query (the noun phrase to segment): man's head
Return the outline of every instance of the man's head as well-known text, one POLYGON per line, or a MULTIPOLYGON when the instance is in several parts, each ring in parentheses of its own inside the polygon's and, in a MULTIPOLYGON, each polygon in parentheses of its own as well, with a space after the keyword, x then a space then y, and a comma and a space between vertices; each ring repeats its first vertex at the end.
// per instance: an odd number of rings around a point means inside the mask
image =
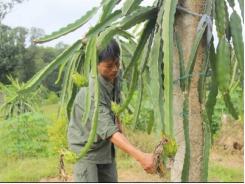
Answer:
POLYGON ((113 39, 107 46, 106 48, 99 52, 98 57, 98 71, 102 77, 103 76, 106 80, 114 82, 113 81, 117 76, 119 71, 120 61, 120 49, 118 43, 113 39))

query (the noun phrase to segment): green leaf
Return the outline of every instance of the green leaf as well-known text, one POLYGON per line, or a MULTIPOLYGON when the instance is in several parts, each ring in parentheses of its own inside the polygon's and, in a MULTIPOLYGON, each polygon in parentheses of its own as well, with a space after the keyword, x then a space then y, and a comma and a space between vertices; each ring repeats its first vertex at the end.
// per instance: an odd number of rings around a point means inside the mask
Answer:
POLYGON ((219 89, 224 93, 225 92, 229 89, 230 79, 230 62, 231 56, 230 45, 228 41, 226 40, 225 35, 224 35, 219 42, 217 50, 216 61, 216 77, 218 84, 219 89))
MULTIPOLYGON (((72 89, 69 89, 72 91, 70 96, 67 101, 67 108, 66 106, 67 112, 67 116, 70 121, 70 116, 72 109, 73 104, 78 91, 78 87, 76 85, 72 85, 72 89)), ((77 72, 79 72, 80 71, 82 66, 83 66, 84 60, 84 52, 81 52, 78 57, 77 60, 78 61, 75 61, 76 68, 75 66, 76 73, 77 72)), ((72 72, 71 75, 73 74, 72 72)), ((72 76, 71 77, 72 79, 72 76)))
POLYGON ((190 142, 189 125, 189 121, 188 116, 189 109, 188 98, 187 94, 185 95, 184 95, 183 112, 183 124, 184 128, 185 146, 185 152, 184 163, 181 176, 181 182, 187 182, 189 181, 189 177, 190 159, 190 142))
POLYGON ((117 10, 114 12, 104 20, 101 22, 100 22, 90 29, 86 35, 87 39, 88 38, 92 36, 94 36, 105 30, 106 28, 111 26, 113 22, 119 19, 122 15, 122 14, 121 10, 117 10))
POLYGON ((101 22, 105 21, 108 16, 112 13, 112 11, 116 4, 118 4, 118 0, 108 0, 110 1, 106 1, 103 6, 102 12, 103 12, 100 18, 100 22, 101 22))
MULTIPOLYGON (((80 56, 81 53, 79 52, 75 52, 72 56, 72 57, 68 64, 67 65, 66 70, 64 76, 63 83, 63 87, 61 93, 61 99, 60 108, 58 114, 58 118, 64 111, 65 113, 65 108, 67 108, 67 104, 71 96, 73 83, 72 80, 72 74, 73 74, 75 69, 75 65, 80 56)), ((71 114, 68 114, 68 118, 70 115, 71 114)))
POLYGON ((244 21, 244 0, 238 0, 240 9, 241 10, 241 14, 243 18, 244 21))
POLYGON ((176 37, 175 35, 176 41, 176 45, 178 50, 179 62, 180 76, 179 74, 180 78, 180 86, 182 91, 186 90, 185 89, 185 85, 184 78, 186 74, 185 72, 184 59, 183 48, 178 34, 176 33, 178 32, 175 33, 176 37))
MULTIPOLYGON (((203 182, 207 182, 208 178, 208 174, 209 158, 209 154, 211 146, 211 133, 210 126, 207 122, 206 120, 203 124, 204 128, 204 140, 203 157, 202 164, 201 181, 203 182)), ((204 111, 203 116, 202 114, 204 121, 206 118, 205 113, 204 111)))
POLYGON ((136 9, 138 10, 134 12, 128 16, 125 17, 120 23, 120 28, 126 30, 136 25, 137 24, 149 19, 154 19, 156 18, 157 10, 156 8, 148 7, 143 7, 145 8, 136 9))
POLYGON ((154 27, 150 35, 143 51, 144 52, 142 56, 143 57, 142 60, 144 60, 140 63, 139 68, 139 70, 140 74, 144 74, 142 73, 144 72, 146 67, 149 60, 150 52, 151 52, 151 48, 154 36, 155 26, 154 27))
POLYGON ((98 7, 95 7, 89 11, 83 16, 79 19, 75 21, 75 22, 68 25, 64 27, 59 30, 52 33, 51 34, 39 39, 33 41, 36 43, 42 43, 50 41, 56 39, 69 33, 74 31, 79 28, 85 24, 97 13, 98 9, 98 7))
POLYGON ((228 109, 229 113, 237 120, 238 118, 238 114, 233 104, 230 96, 228 90, 227 92, 222 94, 224 99, 225 104, 228 109))
POLYGON ((165 133, 173 137, 173 84, 173 31, 174 17, 176 9, 177 4, 177 0, 174 0, 170 1, 164 1, 164 13, 162 23, 163 34, 162 37, 164 45, 163 44, 164 62, 164 115, 165 133))
POLYGON ((220 38, 225 34, 228 24, 228 12, 225 0, 215 0, 215 22, 218 35, 219 39, 220 38))
POLYGON ((58 84, 60 82, 61 78, 64 68, 65 67, 67 63, 63 63, 59 68, 58 76, 56 82, 55 80, 55 84, 58 84))
POLYGON ((230 78, 230 71, 231 69, 230 64, 231 54, 230 47, 231 47, 229 43, 226 39, 224 35, 219 42, 217 50, 216 67, 217 65, 217 76, 218 86, 221 92, 224 99, 225 104, 228 109, 228 110, 235 119, 238 119, 238 114, 233 104, 232 103, 229 93, 230 78))
POLYGON ((199 23, 199 25, 200 29, 197 31, 193 44, 192 43, 191 53, 188 60, 187 71, 186 71, 188 76, 189 76, 188 80, 186 80, 186 86, 189 90, 191 79, 190 75, 191 76, 195 65, 196 59, 197 50, 199 46, 201 39, 202 39, 207 26, 207 21, 206 23, 205 17, 202 17, 199 23))
POLYGON ((239 64, 240 71, 242 75, 241 76, 242 83, 243 83, 244 63, 244 46, 242 32, 242 23, 240 18, 236 11, 233 11, 230 18, 230 24, 232 39, 236 56, 237 60, 239 64))
POLYGON ((144 29, 139 42, 136 49, 135 50, 134 54, 130 62, 130 63, 125 71, 124 76, 128 75, 128 73, 132 68, 133 64, 139 60, 140 56, 142 53, 144 49, 146 43, 150 35, 154 29, 155 21, 156 20, 150 20, 146 25, 144 29))
POLYGON ((210 88, 210 93, 209 91, 208 96, 206 104, 205 103, 207 117, 209 122, 209 126, 211 127, 212 123, 212 117, 214 112, 214 108, 216 104, 216 100, 218 93, 218 86, 216 78, 216 70, 215 55, 215 51, 213 43, 210 48, 210 57, 209 55, 210 64, 212 71, 211 81, 210 88))
POLYGON ((127 67, 131 60, 131 58, 132 58, 136 47, 136 43, 132 42, 133 41, 127 42, 125 42, 120 39, 121 50, 122 52, 121 57, 123 58, 121 59, 122 65, 122 70, 124 71, 127 67))
POLYGON ((131 12, 137 8, 142 1, 143 0, 126 0, 124 4, 123 5, 122 9, 123 15, 127 15, 131 13, 131 12))
POLYGON ((122 113, 128 106, 133 96, 135 88, 136 88, 137 81, 138 77, 137 65, 136 61, 133 68, 134 69, 133 72, 133 79, 131 80, 130 87, 127 99, 125 101, 121 106, 118 112, 118 114, 122 113))
POLYGON ((113 36, 118 35, 122 36, 127 39, 133 41, 133 36, 129 33, 128 32, 123 30, 119 28, 115 28, 113 27, 111 28, 110 28, 101 33, 99 37, 98 38, 97 44, 97 48, 100 48, 97 50, 102 50, 106 47, 113 37, 113 36))
POLYGON ((136 106, 134 113, 134 116, 133 123, 135 129, 137 127, 138 119, 140 112, 142 102, 143 90, 143 82, 142 75, 140 75, 138 83, 139 85, 138 89, 139 87, 139 94, 137 99, 136 106))
POLYGON ((153 42, 150 54, 148 66, 149 66, 149 74, 151 81, 149 85, 150 87, 150 94, 152 97, 152 104, 154 108, 153 110, 154 112, 154 125, 155 123, 159 136, 164 131, 163 114, 164 113, 161 107, 163 106, 162 85, 162 68, 161 66, 163 62, 159 57, 160 57, 161 42, 162 41, 161 36, 161 26, 164 9, 164 6, 161 6, 161 8, 157 16, 157 23, 155 26, 155 32, 153 40, 153 42))
POLYGON ((77 40, 73 45, 68 48, 63 52, 56 58, 50 63, 41 70, 31 78, 19 92, 26 92, 32 90, 41 83, 43 79, 49 75, 52 71, 60 65, 69 61, 69 59, 73 53, 81 49, 82 44, 81 40, 77 40))
POLYGON ((154 123, 153 125, 154 121, 154 112, 152 111, 148 112, 150 113, 150 116, 149 121, 147 125, 147 133, 150 134, 152 130, 154 123))
POLYGON ((87 88, 86 90, 85 103, 85 109, 82 119, 81 123, 84 124, 86 124, 87 120, 88 120, 91 108, 91 95, 90 91, 91 87, 90 88, 91 83, 87 88))
MULTIPOLYGON (((86 72, 85 72, 87 77, 89 77, 90 67, 93 58, 92 56, 94 51, 93 51, 96 46, 96 42, 95 38, 92 37, 89 41, 86 49, 85 60, 85 68, 86 72)), ((91 106, 91 95, 90 90, 91 92, 91 84, 88 85, 90 86, 86 89, 85 106, 85 111, 82 119, 82 123, 85 124, 87 121, 89 117, 91 106)))
POLYGON ((87 78, 89 78, 90 71, 91 67, 91 63, 92 51, 94 39, 89 39, 86 46, 85 53, 85 58, 84 69, 84 73, 87 78))
POLYGON ((133 41, 128 42, 124 42, 121 40, 120 39, 121 46, 122 44, 122 49, 128 54, 126 55, 132 57, 137 46, 135 42, 133 41))
POLYGON ((199 101, 202 105, 205 102, 206 98, 206 88, 207 90, 206 83, 207 77, 209 69, 209 54, 210 50, 207 46, 204 52, 203 61, 201 65, 201 70, 199 76, 198 85, 197 89, 198 87, 198 95, 199 101))
POLYGON ((90 52, 96 56, 90 58, 92 59, 91 61, 92 69, 94 80, 95 95, 94 96, 94 105, 95 109, 93 114, 92 121, 91 130, 89 134, 87 142, 83 148, 81 150, 78 156, 78 159, 80 159, 84 157, 87 153, 93 144, 96 136, 98 120, 99 108, 99 97, 100 99, 99 85, 97 69, 96 52, 96 38, 91 38, 95 41, 91 41, 93 42, 93 50, 90 52))
POLYGON ((232 74, 231 81, 229 86, 229 90, 232 91, 232 89, 236 88, 236 86, 239 81, 235 81, 236 77, 238 73, 238 62, 235 58, 235 61, 233 57, 232 62, 233 60, 232 64, 233 62, 232 74))

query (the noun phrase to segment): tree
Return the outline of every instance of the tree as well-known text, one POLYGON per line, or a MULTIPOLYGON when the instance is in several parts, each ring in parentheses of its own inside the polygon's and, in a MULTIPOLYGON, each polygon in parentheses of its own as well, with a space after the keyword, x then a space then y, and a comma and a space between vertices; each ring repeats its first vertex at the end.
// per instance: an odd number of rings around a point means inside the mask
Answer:
POLYGON ((19 27, 12 29, 9 27, 1 24, 0 27, 0 35, 1 33, 0 40, 0 81, 4 83, 8 83, 7 75, 13 74, 11 75, 15 76, 18 75, 14 72, 18 72, 18 68, 21 64, 22 63, 25 51, 25 39, 27 34, 27 30, 25 28, 19 27))
POLYGON ((33 40, 37 39, 38 38, 43 37, 45 35, 45 31, 43 29, 34 27, 31 27, 29 31, 29 35, 30 39, 29 42, 30 40, 31 45, 34 45, 33 40))
POLYGON ((5 2, 0 2, 0 25, 2 20, 3 20, 7 13, 9 13, 15 4, 21 3, 25 0, 12 0, 9 2, 7 2, 3 3, 5 2))
MULTIPOLYGON (((1 24, 0 29, 1 38, 0 39, 1 46, 0 47, 0 81, 5 84, 9 84, 10 82, 6 76, 11 75, 16 78, 17 78, 22 82, 28 81, 31 77, 48 63, 52 60, 60 53, 65 49, 66 45, 60 42, 57 48, 49 47, 44 47, 36 46, 32 41, 29 47, 25 46, 28 39, 33 40, 44 35, 44 31, 39 28, 34 28, 34 27, 29 30, 25 28, 21 27, 11 28, 5 25, 1 24)), ((48 76, 44 83, 46 87, 57 92, 60 90, 60 84, 54 84, 58 75, 58 67, 53 73, 48 76)))
MULTIPOLYGON (((179 146, 172 174, 172 181, 207 181, 209 151, 211 144, 210 126, 212 122, 212 116, 218 92, 222 94, 226 105, 233 117, 237 119, 238 115, 229 94, 229 83, 231 79, 229 75, 232 64, 229 54, 233 44, 237 60, 240 64, 238 69, 241 81, 243 81, 243 45, 241 19, 233 8, 234 1, 228 1, 232 8, 232 17, 228 17, 226 0, 186 0, 181 1, 173 0, 169 1, 158 0, 150 7, 140 7, 141 0, 126 0, 121 9, 113 10, 120 1, 112 0, 104 0, 101 5, 102 13, 97 24, 89 29, 83 40, 79 39, 30 80, 20 92, 27 92, 37 87, 56 67, 60 66, 60 71, 65 71, 61 98, 69 118, 71 106, 78 88, 72 82, 72 75, 77 72, 88 78, 90 73, 95 80, 95 108, 92 127, 87 144, 75 158, 80 158, 84 156, 94 141, 97 123, 99 95, 99 86, 97 81, 96 54, 97 50, 102 49, 113 36, 117 37, 122 46, 128 43, 135 42, 134 36, 127 31, 140 23, 144 23, 141 34, 123 75, 131 78, 126 100, 117 109, 118 114, 122 113, 129 105, 135 90, 141 91, 143 82, 148 87, 150 100, 154 108, 154 124, 157 128, 159 139, 162 133, 178 140, 179 146), (212 43, 212 17, 215 17, 219 40, 219 44, 216 52, 212 43), (211 76, 208 76, 208 71, 211 71, 211 76)), ((59 30, 34 42, 41 43, 55 39, 71 32, 82 26, 97 12, 98 8, 94 7, 78 20, 59 30)), ((84 114, 89 113, 90 100, 88 95, 87 101, 88 107, 84 114)), ((137 105, 134 113, 138 113, 141 105, 137 105)), ((143 100, 139 98, 139 104, 143 100)), ((165 156, 164 165, 167 159, 165 156)))
POLYGON ((68 46, 68 45, 62 42, 60 42, 56 44, 55 47, 55 48, 61 52, 65 50, 68 46))

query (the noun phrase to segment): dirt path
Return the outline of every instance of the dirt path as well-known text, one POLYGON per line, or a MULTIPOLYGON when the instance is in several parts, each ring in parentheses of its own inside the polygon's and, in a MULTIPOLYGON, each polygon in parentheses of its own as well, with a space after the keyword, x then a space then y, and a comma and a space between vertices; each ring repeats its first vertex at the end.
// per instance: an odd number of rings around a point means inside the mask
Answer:
POLYGON ((221 153, 219 152, 215 149, 213 149, 210 155, 210 159, 214 162, 225 167, 236 168, 243 168, 244 164, 243 159, 243 154, 239 153, 229 153, 229 154, 225 152, 221 153))
POLYGON ((163 178, 162 180, 159 176, 156 175, 153 175, 147 174, 141 171, 128 170, 125 171, 119 170, 119 182, 163 182, 163 178))

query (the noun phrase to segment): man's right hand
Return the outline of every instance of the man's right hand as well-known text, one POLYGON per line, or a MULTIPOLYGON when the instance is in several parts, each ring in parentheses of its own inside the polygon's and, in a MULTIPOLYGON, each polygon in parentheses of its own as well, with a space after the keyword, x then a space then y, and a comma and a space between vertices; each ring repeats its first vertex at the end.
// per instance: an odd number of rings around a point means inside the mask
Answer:
POLYGON ((129 154, 137 160, 141 165, 147 173, 151 173, 151 174, 155 173, 155 171, 154 158, 152 153, 145 153, 141 151, 132 145, 122 133, 118 132, 116 132, 111 136, 110 141, 116 146, 125 152, 129 154))
POLYGON ((154 158, 152 153, 143 153, 140 160, 139 161, 141 165, 147 173, 152 174, 156 173, 155 172, 154 158))

